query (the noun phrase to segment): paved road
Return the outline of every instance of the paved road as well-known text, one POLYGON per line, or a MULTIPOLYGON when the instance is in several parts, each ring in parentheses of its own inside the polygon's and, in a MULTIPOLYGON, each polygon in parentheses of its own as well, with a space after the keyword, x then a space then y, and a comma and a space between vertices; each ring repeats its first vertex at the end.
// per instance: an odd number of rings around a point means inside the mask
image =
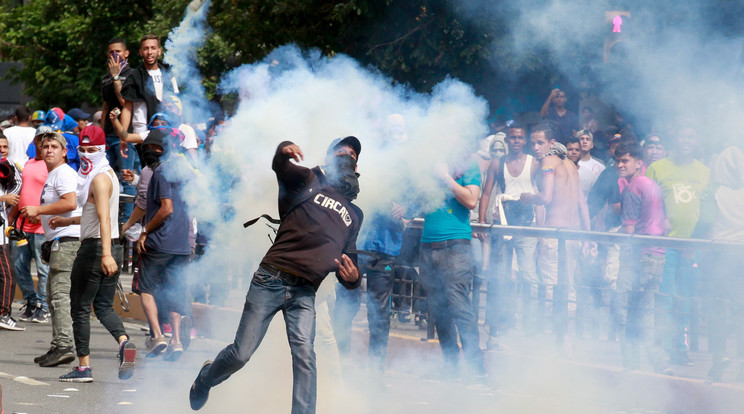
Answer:
MULTIPOLYGON (((705 354, 693 354, 696 366, 678 368, 675 377, 653 374, 646 371, 627 372, 619 369, 619 344, 575 339, 558 351, 550 335, 526 337, 516 333, 505 338, 503 351, 486 353, 489 376, 483 385, 443 376, 441 372, 441 353, 436 342, 421 342, 422 334, 411 326, 397 329, 391 339, 388 370, 382 384, 371 383, 366 374, 364 316, 356 318, 354 350, 346 376, 339 376, 334 367, 333 344, 318 342, 319 389, 318 413, 521 413, 724 413, 739 412, 744 403, 744 386, 734 381, 735 373, 733 368, 724 375, 724 383, 710 384, 703 379, 709 360, 705 354)), ((224 340, 197 338, 178 363, 138 356, 135 376, 129 381, 118 381, 114 341, 97 321, 93 321, 91 343, 94 384, 61 383, 56 379, 73 367, 40 368, 30 361, 47 350, 51 329, 49 325, 28 324, 25 332, 0 331, 0 384, 3 388, 5 413, 138 413, 189 413, 188 389, 200 365, 228 343, 224 340)), ((290 413, 291 385, 291 362, 281 317, 277 317, 257 354, 243 370, 212 391, 209 402, 201 412, 208 413, 290 413)), ((138 346, 144 348, 144 333, 137 324, 128 324, 127 328, 138 346)), ((218 314, 219 321, 236 326, 238 312, 218 314)))

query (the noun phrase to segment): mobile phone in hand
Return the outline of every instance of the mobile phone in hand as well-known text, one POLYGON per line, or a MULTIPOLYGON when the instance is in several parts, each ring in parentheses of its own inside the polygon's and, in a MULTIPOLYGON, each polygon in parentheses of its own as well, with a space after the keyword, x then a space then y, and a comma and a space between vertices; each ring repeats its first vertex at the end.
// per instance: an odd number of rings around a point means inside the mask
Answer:
POLYGON ((115 51, 112 54, 114 61, 120 64, 120 68, 122 69, 128 65, 128 61, 123 57, 115 51))

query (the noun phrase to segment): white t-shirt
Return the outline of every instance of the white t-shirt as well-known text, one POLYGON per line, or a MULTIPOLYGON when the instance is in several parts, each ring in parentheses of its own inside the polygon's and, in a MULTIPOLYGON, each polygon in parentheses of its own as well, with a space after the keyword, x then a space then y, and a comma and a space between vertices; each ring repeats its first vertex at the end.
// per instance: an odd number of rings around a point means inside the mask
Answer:
MULTIPOLYGON (((51 171, 50 170, 42 190, 40 204, 45 205, 53 204, 61 199, 62 195, 70 193, 76 194, 78 174, 68 164, 64 163, 51 171)), ((80 216, 82 212, 81 206, 79 206, 73 211, 55 215, 41 215, 41 222, 46 240, 49 241, 61 237, 80 237, 80 225, 73 225, 52 229, 49 225, 49 220, 55 216, 67 217, 80 216)))
POLYGON ((132 132, 138 134, 142 134, 147 131, 148 131, 147 126, 148 122, 147 117, 147 106, 145 101, 139 101, 137 102, 133 102, 132 127, 132 132))
POLYGON ((4 130, 3 133, 8 139, 9 150, 8 159, 13 162, 19 165, 24 165, 28 158, 26 154, 27 148, 33 140, 35 135, 36 129, 31 127, 14 126, 4 130))
MULTIPOLYGON (((162 72, 159 67, 158 69, 148 70, 148 73, 152 79, 158 101, 162 101, 163 95, 163 79, 162 72)), ((171 78, 172 84, 172 88, 175 93, 179 92, 177 84, 175 78, 171 78)))
POLYGON ((579 166, 578 171, 582 189, 585 198, 587 198, 591 189, 601 173, 605 170, 605 165, 599 161, 593 158, 588 161, 579 160, 578 165, 579 166))
POLYGON ((158 101, 162 101, 163 91, 163 85, 162 74, 161 70, 159 68, 152 70, 146 70, 152 79, 154 85, 156 96, 158 101))
POLYGON ((198 147, 197 136, 195 131, 190 125, 186 124, 181 124, 178 128, 184 135, 185 139, 181 142, 181 146, 187 149, 197 149, 198 147))

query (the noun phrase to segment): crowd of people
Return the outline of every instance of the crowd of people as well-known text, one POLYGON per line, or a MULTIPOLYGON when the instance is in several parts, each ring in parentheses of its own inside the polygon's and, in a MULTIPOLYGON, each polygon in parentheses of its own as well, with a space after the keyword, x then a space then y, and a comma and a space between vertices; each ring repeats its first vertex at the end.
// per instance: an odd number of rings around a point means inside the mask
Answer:
MULTIPOLYGON (((394 282, 410 271, 426 292, 426 314, 436 329, 448 372, 478 379, 486 374, 478 326, 480 281, 486 280, 487 350, 500 349, 503 336, 521 320, 522 330, 542 332, 544 315, 554 314, 552 330, 561 339, 567 330, 567 318, 556 317, 565 298, 566 309, 610 307, 611 339, 621 341, 623 367, 639 370, 644 351, 654 371, 669 374, 674 364, 689 364, 687 334, 691 326, 692 298, 704 297, 709 319, 709 347, 714 356, 710 376, 717 380, 730 360, 726 356, 727 325, 737 327, 742 307, 731 293, 741 291, 731 272, 742 259, 725 248, 710 253, 648 245, 629 250, 613 243, 570 239, 562 249, 558 240, 473 231, 471 223, 615 232, 649 236, 744 241, 744 153, 731 146, 704 160, 700 160, 701 127, 691 120, 679 120, 665 133, 650 132, 642 141, 624 119, 601 129, 590 107, 583 108, 581 118, 567 108, 565 92, 552 90, 535 123, 509 122, 473 147, 474 151, 462 163, 436 163, 433 171, 448 195, 436 209, 421 210, 413 200, 390 200, 390 210, 371 212, 362 226, 363 211, 352 202, 360 191, 356 168, 362 145, 355 136, 334 140, 328 148, 325 165, 309 169, 296 164, 304 158, 302 150, 289 140, 279 144, 271 166, 278 179, 280 224, 273 243, 253 277, 234 342, 201 367, 189 395, 193 410, 206 404, 209 391, 244 366, 258 346, 273 316, 281 310, 287 323, 294 373, 293 413, 314 413, 316 397, 315 334, 315 293, 326 275, 336 272, 336 307, 332 313, 333 331, 342 360, 350 354, 351 322, 359 307, 361 278, 366 277, 370 368, 377 379, 384 374, 394 282), (414 216, 425 218, 420 238, 407 237, 414 216), (566 272, 559 271, 560 258, 567 263, 566 272)), ((147 357, 177 361, 190 344, 192 287, 180 276, 197 249, 197 233, 180 190, 223 121, 220 116, 194 126, 183 121, 177 81, 159 59, 162 53, 158 37, 147 34, 138 45, 143 64, 133 69, 128 64, 129 51, 123 39, 112 39, 108 46, 108 71, 102 78, 103 109, 92 116, 78 108, 31 111, 22 105, 0 135, 0 198, 6 230, 0 257, 0 329, 25 330, 10 314, 15 285, 22 291, 24 302, 19 321, 53 325, 50 351, 34 359, 42 368, 80 361, 61 381, 93 382, 89 348, 91 307, 119 346, 119 379, 132 377, 138 350, 112 308, 123 258, 123 240, 132 240, 138 257, 133 289, 140 297, 150 330, 144 345, 147 357), (136 195, 135 203, 119 203, 120 194, 136 195), (38 283, 30 276, 33 259, 38 283)))

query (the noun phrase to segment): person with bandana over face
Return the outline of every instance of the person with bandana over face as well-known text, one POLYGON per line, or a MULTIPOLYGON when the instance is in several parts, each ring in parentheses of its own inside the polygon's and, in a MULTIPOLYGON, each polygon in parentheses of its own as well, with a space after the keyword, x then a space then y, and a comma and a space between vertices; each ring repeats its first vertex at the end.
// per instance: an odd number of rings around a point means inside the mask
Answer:
POLYGON ((82 164, 78 172, 76 202, 82 209, 81 216, 50 218, 50 228, 60 228, 79 223, 81 244, 72 266, 70 295, 73 332, 79 365, 67 374, 60 376, 62 382, 93 382, 92 371, 90 367, 90 313, 92 304, 97 318, 119 343, 119 379, 129 379, 133 373, 136 349, 130 341, 119 316, 112 309, 124 250, 112 240, 118 239, 118 225, 117 221, 119 202, 118 180, 106 157, 105 133, 98 126, 88 126, 81 130, 79 151, 82 164))
POLYGON ((153 171, 147 190, 147 199, 145 219, 141 234, 137 243, 137 250, 140 255, 140 274, 133 286, 141 295, 143 308, 150 327, 150 336, 146 339, 147 357, 156 357, 165 351, 164 359, 168 361, 177 361, 184 351, 180 330, 182 315, 190 315, 187 285, 180 277, 182 269, 188 262, 191 251, 189 240, 189 221, 187 207, 181 195, 182 182, 186 177, 180 176, 182 169, 178 164, 181 132, 168 127, 151 130, 143 144, 142 153, 143 160, 153 171), (158 316, 159 308, 167 312, 174 333, 169 343, 163 335, 158 316))
POLYGON ((234 342, 222 350, 215 359, 204 363, 190 390, 190 403, 193 410, 201 409, 207 401, 210 389, 226 380, 246 364, 262 340, 274 315, 281 310, 284 315, 292 355, 293 383, 292 414, 315 414, 317 393, 317 372, 314 348, 315 326, 315 296, 317 289, 328 273, 335 272, 338 281, 348 289, 356 289, 361 281, 355 252, 357 236, 363 220, 362 211, 352 203, 360 190, 355 166, 362 146, 357 138, 351 136, 332 141, 327 153, 326 165, 310 169, 291 162, 300 162, 304 157, 302 150, 289 140, 278 145, 272 164, 279 184, 279 199, 278 206, 281 222, 274 242, 254 274, 234 342))

